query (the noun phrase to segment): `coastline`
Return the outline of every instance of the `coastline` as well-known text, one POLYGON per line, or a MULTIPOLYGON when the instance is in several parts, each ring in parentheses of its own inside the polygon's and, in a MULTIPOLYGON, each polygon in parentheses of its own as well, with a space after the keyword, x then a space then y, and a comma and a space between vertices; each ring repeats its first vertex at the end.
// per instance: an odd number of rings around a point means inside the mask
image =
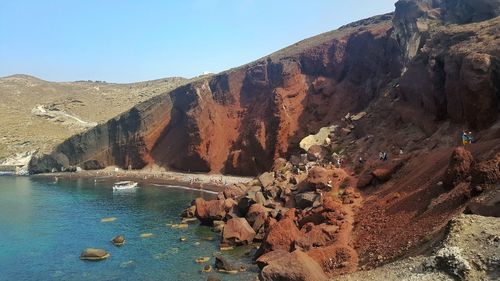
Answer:
POLYGON ((167 187, 171 186, 191 189, 196 190, 206 191, 210 193, 216 193, 221 191, 227 186, 238 183, 244 183, 250 181, 252 177, 246 177, 232 176, 217 174, 205 174, 187 173, 167 171, 141 170, 122 170, 111 167, 101 170, 93 170, 74 172, 66 172, 46 173, 31 175, 35 178, 50 178, 71 179, 76 179, 80 178, 100 180, 112 178, 117 181, 130 180, 142 183, 163 187, 167 187))

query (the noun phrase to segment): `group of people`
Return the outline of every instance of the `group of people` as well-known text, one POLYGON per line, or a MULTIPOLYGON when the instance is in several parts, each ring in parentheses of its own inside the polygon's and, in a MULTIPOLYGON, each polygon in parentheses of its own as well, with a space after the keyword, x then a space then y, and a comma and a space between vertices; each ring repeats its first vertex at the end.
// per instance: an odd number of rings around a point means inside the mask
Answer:
POLYGON ((468 132, 465 130, 463 130, 461 137, 463 146, 464 145, 471 144, 474 142, 474 139, 472 135, 472 132, 468 132))

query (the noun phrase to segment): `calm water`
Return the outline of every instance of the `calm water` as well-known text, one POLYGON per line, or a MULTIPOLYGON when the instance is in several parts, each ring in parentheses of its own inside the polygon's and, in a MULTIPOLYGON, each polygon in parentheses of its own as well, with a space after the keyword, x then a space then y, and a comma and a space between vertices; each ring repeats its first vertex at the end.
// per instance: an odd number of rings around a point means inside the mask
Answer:
MULTIPOLYGON (((218 237, 207 228, 193 224, 187 229, 179 230, 169 228, 166 224, 179 222, 178 214, 195 198, 200 196, 209 197, 214 195, 182 189, 151 186, 143 186, 135 192, 113 193, 111 186, 113 181, 75 180, 61 180, 56 183, 51 179, 36 179, 25 177, 0 176, 0 280, 206 280, 208 273, 199 273, 203 266, 195 263, 193 259, 203 256, 212 257, 209 263, 213 266, 213 253, 217 251, 217 243, 218 237), (87 247, 103 248, 110 252, 111 257, 105 261, 95 262, 82 261, 78 258, 82 250, 87 247), (124 234, 127 240, 125 245, 119 248, 112 245, 109 241, 117 234, 124 234), (101 222, 101 218, 116 217, 114 222, 101 222), (142 233, 153 233, 152 238, 139 238, 142 233), (188 242, 180 242, 180 236, 188 237, 188 242)), ((253 280, 255 273, 250 271, 236 275, 226 275, 213 273, 223 280, 253 280)), ((231 259, 244 258, 241 248, 238 252, 226 253, 231 259)))

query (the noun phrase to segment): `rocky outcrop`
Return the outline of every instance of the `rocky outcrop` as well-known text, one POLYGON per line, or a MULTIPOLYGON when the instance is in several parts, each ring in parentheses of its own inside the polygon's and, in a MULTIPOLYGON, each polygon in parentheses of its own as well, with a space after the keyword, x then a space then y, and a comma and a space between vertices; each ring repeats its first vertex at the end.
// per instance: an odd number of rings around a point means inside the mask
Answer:
POLYGON ((466 178, 470 176, 470 171, 474 160, 472 154, 463 147, 457 147, 453 152, 451 156, 449 165, 445 172, 443 182, 446 187, 452 188, 460 182, 465 180, 466 178))

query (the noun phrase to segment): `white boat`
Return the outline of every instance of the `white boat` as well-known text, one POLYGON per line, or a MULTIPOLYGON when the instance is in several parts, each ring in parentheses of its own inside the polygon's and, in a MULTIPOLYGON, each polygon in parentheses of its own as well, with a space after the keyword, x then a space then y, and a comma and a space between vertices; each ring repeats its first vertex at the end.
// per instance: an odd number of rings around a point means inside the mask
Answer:
POLYGON ((130 190, 136 188, 137 188, 138 183, 137 182, 129 181, 119 181, 121 182, 116 182, 113 187, 113 191, 126 190, 130 190))

